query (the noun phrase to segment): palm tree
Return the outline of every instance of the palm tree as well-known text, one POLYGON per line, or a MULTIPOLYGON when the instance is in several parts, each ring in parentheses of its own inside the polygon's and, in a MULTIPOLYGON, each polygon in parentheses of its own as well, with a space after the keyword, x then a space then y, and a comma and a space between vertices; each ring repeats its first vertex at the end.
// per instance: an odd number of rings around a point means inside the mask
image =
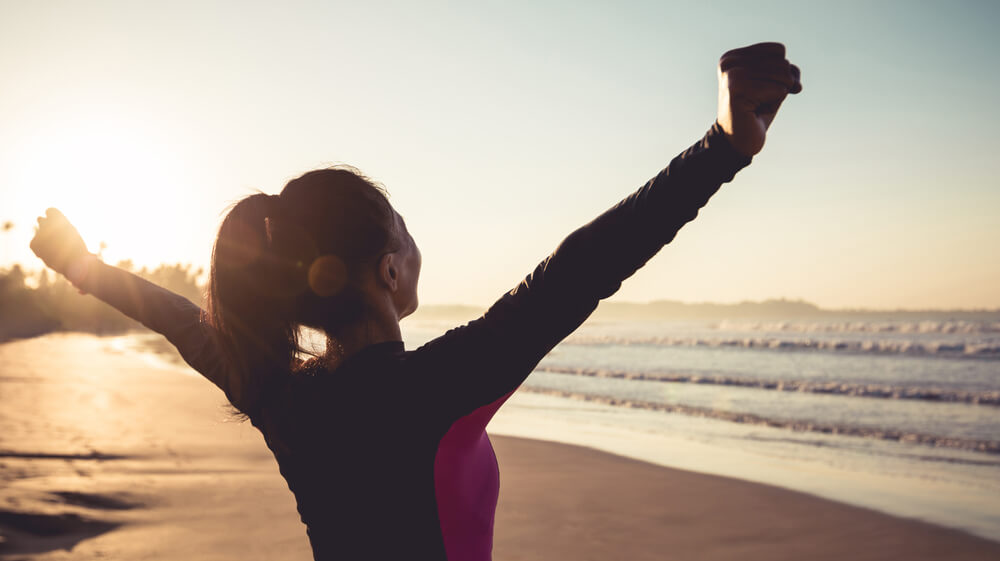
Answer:
MULTIPOLYGON (((8 220, 3 222, 0 228, 5 235, 12 231, 15 227, 14 222, 8 220)), ((8 253, 8 244, 5 240, 4 246, 4 250, 3 261, 5 261, 8 253)))

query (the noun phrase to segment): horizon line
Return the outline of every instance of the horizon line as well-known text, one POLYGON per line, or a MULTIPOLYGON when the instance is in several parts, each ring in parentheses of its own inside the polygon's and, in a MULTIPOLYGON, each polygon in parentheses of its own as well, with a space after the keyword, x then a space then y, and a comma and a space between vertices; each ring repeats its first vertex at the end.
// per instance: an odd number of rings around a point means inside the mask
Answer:
MULTIPOLYGON (((693 307, 700 306, 735 307, 747 305, 789 304, 812 307, 818 312, 841 313, 918 313, 922 312, 931 313, 957 312, 966 313, 1000 313, 1000 305, 973 307, 897 307, 889 308, 854 306, 826 307, 802 298, 793 299, 785 297, 770 297, 759 300, 746 299, 737 301, 687 301, 664 298, 642 301, 615 299, 613 295, 610 299, 602 300, 598 305, 608 305, 649 306, 659 304, 668 304, 693 307)), ((154 271, 160 267, 183 267, 202 271, 194 277, 200 280, 207 274, 204 266, 197 266, 193 263, 173 263, 161 262, 154 265, 137 265, 138 271, 145 270, 154 271)), ((446 303, 440 302, 421 304, 420 309, 445 307, 473 309, 485 311, 496 300, 491 300, 488 304, 446 303)), ((32 268, 18 261, 13 261, 0 266, 0 273, 11 270, 15 266, 20 267, 28 277, 45 272, 61 276, 47 267, 32 268)), ((198 282, 199 288, 204 288, 204 282, 198 282)))

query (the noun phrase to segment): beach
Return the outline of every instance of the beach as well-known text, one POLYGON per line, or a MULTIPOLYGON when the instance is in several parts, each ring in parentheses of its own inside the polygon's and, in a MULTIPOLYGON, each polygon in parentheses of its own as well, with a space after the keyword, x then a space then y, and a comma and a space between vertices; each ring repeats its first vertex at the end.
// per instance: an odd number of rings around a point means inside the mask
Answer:
MULTIPOLYGON (((77 334, 60 334, 0 344, 0 559, 194 559, 311 559, 309 545, 291 495, 259 433, 247 423, 240 423, 226 406, 222 394, 209 383, 156 353, 140 352, 116 339, 77 334)), ((770 485, 664 467, 582 447, 530 439, 493 436, 501 469, 501 493, 497 514, 494 553, 495 560, 536 559, 1000 559, 1000 542, 920 521, 890 515, 770 485)))

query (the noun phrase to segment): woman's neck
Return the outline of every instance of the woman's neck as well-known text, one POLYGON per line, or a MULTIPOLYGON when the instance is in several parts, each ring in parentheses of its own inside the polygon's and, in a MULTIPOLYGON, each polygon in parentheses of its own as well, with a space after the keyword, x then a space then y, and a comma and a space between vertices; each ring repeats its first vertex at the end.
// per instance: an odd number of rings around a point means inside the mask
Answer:
POLYGON ((367 312, 361 321, 328 333, 328 337, 333 340, 327 346, 326 358, 331 368, 336 368, 344 360, 366 347, 383 342, 402 341, 400 326, 400 312, 396 307, 391 292, 371 290, 366 299, 367 312))
POLYGON ((328 342, 326 356, 327 360, 331 367, 335 368, 346 359, 366 347, 383 342, 396 341, 402 341, 398 318, 392 315, 384 314, 372 314, 364 320, 354 325, 340 329, 334 334, 328 332, 328 342))

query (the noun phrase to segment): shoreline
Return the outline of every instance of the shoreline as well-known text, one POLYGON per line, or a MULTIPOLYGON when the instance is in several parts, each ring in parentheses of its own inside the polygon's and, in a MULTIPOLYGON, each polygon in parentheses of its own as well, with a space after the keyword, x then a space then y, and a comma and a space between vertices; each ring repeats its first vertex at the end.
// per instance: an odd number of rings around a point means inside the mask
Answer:
POLYGON ((905 559, 909 561, 945 559, 993 559, 1000 554, 1000 543, 958 530, 862 508, 779 487, 667 467, 578 446, 546 441, 501 436, 493 438, 501 469, 501 493, 497 516, 497 541, 494 554, 497 559, 685 559, 698 560, 905 559))
POLYGON ((995 500, 999 474, 996 463, 976 464, 982 454, 946 452, 916 444, 891 443, 877 455, 871 455, 871 443, 851 436, 822 435, 822 440, 810 434, 807 440, 796 440, 783 429, 731 423, 718 420, 624 408, 521 391, 508 401, 489 426, 492 433, 580 446, 673 469, 718 476, 777 487, 902 518, 915 519, 1000 542, 1000 511, 995 500), (971 462, 960 472, 954 471, 958 460, 971 462))
MULTIPOLYGON (((188 559, 311 559, 308 544, 291 496, 258 432, 248 425, 228 422, 221 394, 206 381, 156 360, 137 360, 140 354, 113 344, 113 340, 81 335, 61 335, 0 344, 0 397, 0 537, 0 560, 105 558, 188 559)), ((501 468, 501 494, 497 514, 494 559, 826 559, 994 559, 1000 557, 1000 543, 925 522, 898 517, 765 484, 666 467, 569 444, 494 435, 491 431, 501 468)))

